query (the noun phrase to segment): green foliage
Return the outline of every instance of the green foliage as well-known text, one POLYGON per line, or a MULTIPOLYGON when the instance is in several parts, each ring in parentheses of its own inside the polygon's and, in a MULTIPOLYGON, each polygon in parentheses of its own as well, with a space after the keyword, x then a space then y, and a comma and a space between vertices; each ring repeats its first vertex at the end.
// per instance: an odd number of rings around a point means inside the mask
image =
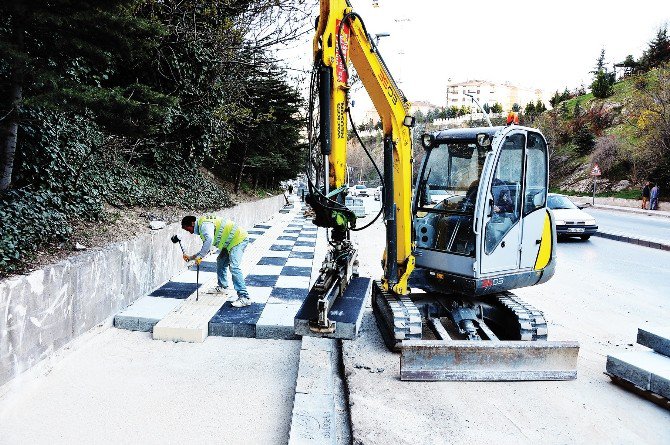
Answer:
POLYGON ((491 112, 494 113, 502 113, 503 109, 502 105, 497 102, 491 107, 491 112))
POLYGON ((46 190, 11 190, 0 195, 0 277, 16 272, 26 267, 38 249, 47 246, 52 243, 65 240, 70 234, 71 230, 67 222, 67 216, 61 209, 63 202, 67 200, 68 196, 60 196, 46 190))
POLYGON ((595 75, 594 80, 591 85, 591 89, 594 97, 602 99, 611 96, 613 93, 613 86, 615 82, 615 76, 614 72, 608 72, 605 70, 599 70, 595 75))

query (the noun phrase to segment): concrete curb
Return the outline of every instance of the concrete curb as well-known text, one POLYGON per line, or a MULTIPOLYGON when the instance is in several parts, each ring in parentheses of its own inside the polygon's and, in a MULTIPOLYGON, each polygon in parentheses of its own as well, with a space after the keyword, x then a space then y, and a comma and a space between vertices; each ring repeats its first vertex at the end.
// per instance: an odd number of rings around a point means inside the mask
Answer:
POLYGON ((592 235, 613 240, 657 249, 661 250, 670 251, 670 243, 662 240, 647 239, 639 238, 632 237, 626 234, 620 233, 610 232, 606 232, 598 231, 592 235))
POLYGON ((302 341, 293 407, 289 440, 288 445, 311 444, 333 444, 337 444, 335 390, 333 381, 334 365, 334 355, 336 351, 335 340, 312 337, 303 337, 302 341))

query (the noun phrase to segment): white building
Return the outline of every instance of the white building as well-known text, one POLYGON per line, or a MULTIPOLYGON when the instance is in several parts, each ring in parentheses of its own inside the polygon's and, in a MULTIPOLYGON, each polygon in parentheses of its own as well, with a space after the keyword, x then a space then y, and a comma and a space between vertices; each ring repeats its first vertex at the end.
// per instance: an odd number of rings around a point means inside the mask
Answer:
POLYGON ((544 101, 542 90, 525 88, 507 83, 498 83, 482 80, 470 80, 468 81, 448 84, 446 97, 447 107, 456 106, 471 106, 473 112, 478 111, 476 105, 467 94, 471 94, 483 107, 485 103, 492 107, 496 102, 502 105, 504 112, 511 111, 514 104, 518 104, 523 109, 530 102, 536 103, 538 99, 544 101))

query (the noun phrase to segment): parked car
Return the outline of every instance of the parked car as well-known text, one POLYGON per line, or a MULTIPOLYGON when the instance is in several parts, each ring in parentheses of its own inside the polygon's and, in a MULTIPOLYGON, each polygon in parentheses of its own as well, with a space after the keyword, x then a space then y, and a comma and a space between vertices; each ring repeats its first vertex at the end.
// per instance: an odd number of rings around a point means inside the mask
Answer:
POLYGON ((375 188, 374 195, 374 200, 379 201, 381 201, 382 191, 383 193, 382 186, 379 186, 375 188))
POLYGON ((566 196, 549 192, 547 200, 547 205, 553 212, 555 220, 557 236, 560 238, 573 237, 578 237, 583 240, 587 240, 599 229, 593 216, 583 211, 566 196))
POLYGON ((367 187, 365 185, 359 184, 349 189, 350 191, 350 195, 353 196, 365 196, 365 197, 369 196, 367 187))

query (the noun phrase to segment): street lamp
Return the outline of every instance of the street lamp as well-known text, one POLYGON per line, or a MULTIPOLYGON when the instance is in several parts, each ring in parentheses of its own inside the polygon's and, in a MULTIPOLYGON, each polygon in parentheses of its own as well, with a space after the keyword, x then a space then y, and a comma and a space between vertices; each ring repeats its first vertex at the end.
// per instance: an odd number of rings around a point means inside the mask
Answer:
POLYGON ((389 37, 390 35, 390 33, 378 33, 374 35, 375 39, 374 40, 375 48, 378 44, 379 40, 383 37, 389 37))

